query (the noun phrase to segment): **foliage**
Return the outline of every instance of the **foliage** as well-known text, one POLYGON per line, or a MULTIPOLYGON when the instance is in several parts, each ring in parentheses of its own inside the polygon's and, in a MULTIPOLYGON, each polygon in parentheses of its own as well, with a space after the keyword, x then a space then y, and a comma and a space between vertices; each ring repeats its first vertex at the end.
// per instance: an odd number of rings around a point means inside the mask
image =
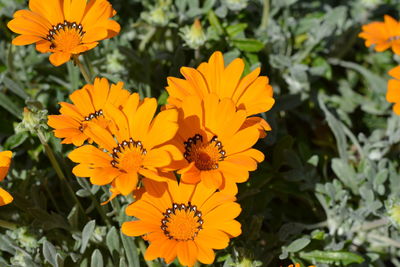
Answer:
MULTIPOLYGON (((246 184, 241 184, 238 198, 243 210, 238 220, 242 223, 243 235, 232 240, 229 248, 217 254, 216 266, 273 266, 288 265, 292 260, 305 265, 328 266, 400 266, 400 236, 399 232, 400 178, 399 165, 400 118, 394 114, 385 99, 387 73, 400 59, 389 52, 376 53, 366 48, 357 36, 361 25, 373 20, 382 20, 384 14, 396 15, 400 4, 393 0, 316 1, 280 0, 185 0, 117 1, 110 1, 118 12, 116 18, 123 28, 119 36, 102 42, 99 47, 85 54, 84 61, 92 73, 109 78, 112 82, 125 81, 125 87, 142 95, 157 97, 160 104, 164 104, 167 96, 164 89, 167 76, 179 77, 180 66, 196 66, 217 50, 223 51, 226 62, 238 57, 245 59, 247 73, 261 64, 263 74, 269 77, 277 101, 272 111, 263 115, 274 129, 256 145, 267 157, 246 184), (201 22, 203 33, 190 33, 196 18, 201 22), (192 40, 198 36, 206 40, 192 40)), ((2 185, 16 198, 12 204, 0 208, 0 266, 164 266, 163 261, 145 262, 142 255, 145 249, 144 241, 125 236, 120 231, 121 223, 128 220, 123 210, 133 199, 118 197, 103 207, 99 204, 110 196, 107 187, 91 186, 86 179, 77 179, 71 174, 72 164, 66 157, 73 146, 62 146, 46 127, 45 114, 57 114, 58 102, 66 100, 72 91, 85 85, 78 68, 71 62, 56 68, 49 63, 46 55, 38 54, 33 46, 17 47, 11 45, 12 34, 5 26, 15 11, 26 6, 25 1, 0 0, 1 31, 0 56, 0 151, 8 149, 14 152, 12 167, 7 180, 2 185), (61 163, 61 171, 52 168, 47 144, 51 146, 56 160, 61 163), (60 171, 66 179, 57 179, 60 171)))

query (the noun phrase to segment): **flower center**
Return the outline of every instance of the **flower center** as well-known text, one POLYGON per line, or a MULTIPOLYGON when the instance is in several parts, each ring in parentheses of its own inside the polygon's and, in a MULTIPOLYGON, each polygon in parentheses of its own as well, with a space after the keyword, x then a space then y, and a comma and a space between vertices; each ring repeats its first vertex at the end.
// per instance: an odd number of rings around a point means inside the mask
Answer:
POLYGON ((222 143, 218 139, 216 135, 208 142, 203 141, 203 136, 197 133, 194 137, 190 138, 184 143, 185 149, 184 156, 186 160, 190 163, 194 161, 196 167, 200 170, 209 170, 218 169, 218 161, 223 161, 227 152, 223 148, 222 143))
POLYGON ((70 51, 81 43, 82 38, 85 33, 81 24, 77 24, 76 22, 72 22, 64 21, 64 23, 60 23, 49 30, 49 32, 46 38, 52 43, 50 47, 52 49, 56 48, 61 51, 70 51))
POLYGON ((113 149, 112 154, 113 159, 111 162, 112 166, 119 169, 124 172, 136 172, 141 168, 144 157, 147 153, 147 150, 143 148, 141 141, 135 141, 131 137, 129 141, 124 141, 120 143, 113 149))
POLYGON ((170 239, 174 239, 177 241, 183 241, 194 240, 198 233, 202 228, 203 222, 202 217, 202 213, 196 209, 198 208, 190 203, 186 204, 188 205, 182 204, 173 203, 172 208, 168 208, 164 214, 163 212, 164 217, 161 221, 161 228, 166 236, 170 239))
POLYGON ((86 122, 99 118, 100 116, 105 117, 103 116, 103 112, 100 108, 100 110, 96 111, 93 113, 88 114, 85 118, 84 116, 84 122, 83 120, 79 128, 79 129, 82 133, 85 127, 83 124, 85 122, 86 122))
POLYGON ((387 41, 389 42, 393 41, 400 40, 400 36, 399 35, 397 36, 393 36, 389 37, 387 41))

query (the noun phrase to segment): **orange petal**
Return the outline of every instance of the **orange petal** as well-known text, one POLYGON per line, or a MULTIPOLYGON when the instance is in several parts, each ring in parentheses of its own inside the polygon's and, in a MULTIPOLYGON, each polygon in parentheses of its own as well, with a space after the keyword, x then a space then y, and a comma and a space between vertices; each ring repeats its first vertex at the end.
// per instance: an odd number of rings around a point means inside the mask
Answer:
POLYGON ((27 45, 43 40, 41 37, 30 35, 21 35, 16 37, 12 40, 12 44, 15 45, 27 45))
POLYGON ((12 202, 13 201, 13 197, 6 191, 4 189, 0 188, 0 206, 6 205, 12 202))
POLYGON ((217 189, 221 186, 222 182, 222 176, 219 170, 212 170, 210 171, 200 171, 201 179, 205 185, 206 186, 210 188, 217 189))
POLYGON ((216 225, 220 225, 221 223, 225 221, 229 221, 235 218, 240 215, 241 209, 241 208, 239 204, 235 202, 225 202, 212 210, 208 213, 203 215, 204 227, 204 228, 215 227, 216 225), (223 216, 220 215, 223 214, 223 216))
POLYGON ((191 266, 195 264, 197 258, 198 252, 196 244, 191 240, 183 242, 178 242, 177 247, 177 254, 179 261, 182 265, 191 266))
POLYGON ((386 97, 386 99, 388 102, 395 103, 400 102, 400 80, 396 80, 392 79, 388 81, 386 97))
POLYGON ((201 246, 206 246, 210 248, 219 249, 223 249, 227 247, 229 243, 229 239, 226 233, 219 231, 221 230, 205 228, 201 230, 196 238, 196 243, 197 243, 201 246))
POLYGON ((62 52, 57 52, 52 54, 51 54, 49 58, 50 62, 55 66, 59 66, 65 63, 70 60, 71 55, 70 53, 62 52))
POLYGON ((0 152, 0 181, 2 181, 6 176, 8 172, 10 164, 11 164, 12 152, 10 151, 4 151, 0 152))
POLYGON ((148 222, 140 221, 142 220, 138 220, 136 221, 124 222, 122 225, 121 230, 125 235, 130 236, 140 236, 149 233, 157 231, 160 231, 160 225, 156 224, 152 224, 148 222))
POLYGON ((117 177, 115 181, 116 181, 115 185, 117 189, 121 192, 122 195, 127 195, 131 193, 135 188, 138 182, 138 176, 136 172, 130 172, 132 173, 123 174, 117 177))
POLYGON ((73 162, 78 163, 88 163, 93 164, 96 166, 110 166, 110 163, 112 159, 112 157, 106 153, 99 149, 91 145, 84 145, 84 146, 77 148, 71 152, 68 156, 73 162))

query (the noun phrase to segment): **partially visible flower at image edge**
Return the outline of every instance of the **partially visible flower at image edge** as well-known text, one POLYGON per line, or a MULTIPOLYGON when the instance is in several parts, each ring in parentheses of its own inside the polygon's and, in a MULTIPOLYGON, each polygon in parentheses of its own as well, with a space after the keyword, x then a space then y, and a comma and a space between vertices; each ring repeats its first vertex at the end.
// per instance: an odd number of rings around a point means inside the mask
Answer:
POLYGON ((393 110, 397 115, 400 115, 400 66, 397 66, 389 71, 388 74, 394 78, 395 79, 390 79, 388 82, 387 89, 386 98, 388 102, 393 103, 394 103, 393 110))
POLYGON ((223 249, 228 246, 230 238, 239 236, 241 232, 241 224, 234 219, 241 213, 240 205, 235 202, 236 198, 208 188, 201 183, 192 185, 171 181, 154 186, 151 181, 145 181, 145 188, 153 187, 153 190, 158 190, 160 196, 153 196, 145 192, 133 203, 126 208, 126 214, 137 218, 138 220, 123 223, 122 232, 128 236, 141 236, 150 243, 145 254, 145 260, 153 260, 159 257, 165 259, 166 263, 171 263, 177 256, 181 265, 193 266, 197 260, 205 264, 210 264, 214 262, 215 256, 213 249, 223 249))
POLYGON ((362 32, 358 36, 365 39, 365 45, 368 47, 373 46, 375 51, 380 52, 384 51, 392 47, 393 52, 400 55, 400 23, 389 15, 384 15, 384 22, 372 22, 368 24, 362 26, 362 32))
POLYGON ((14 33, 22 34, 13 39, 12 44, 17 45, 27 45, 35 43, 37 51, 44 53, 52 53, 49 58, 51 63, 55 66, 59 66, 70 60, 71 56, 80 54, 97 46, 99 41, 110 38, 118 34, 120 30, 120 24, 110 19, 117 13, 107 0, 91 0, 87 2, 86 0, 29 0, 29 10, 19 10, 15 12, 13 18, 7 25, 14 33))
MULTIPOLYGON (((0 181, 4 180, 8 172, 10 165, 12 156, 12 152, 10 151, 2 151, 4 152, 0 152, 0 181)), ((8 204, 12 202, 13 198, 9 193, 0 187, 0 206, 2 206, 8 204)))
POLYGON ((48 125, 54 128, 54 135, 58 138, 64 138, 62 142, 64 144, 73 144, 76 146, 81 146, 88 138, 85 132, 89 122, 95 122, 104 128, 108 128, 112 122, 104 116, 104 109, 106 105, 111 104, 118 108, 124 103, 131 93, 123 88, 123 83, 111 84, 111 86, 106 78, 96 78, 93 84, 87 84, 82 89, 74 91, 69 97, 72 102, 72 104, 65 102, 58 103, 61 105, 60 111, 61 115, 48 115, 48 125))

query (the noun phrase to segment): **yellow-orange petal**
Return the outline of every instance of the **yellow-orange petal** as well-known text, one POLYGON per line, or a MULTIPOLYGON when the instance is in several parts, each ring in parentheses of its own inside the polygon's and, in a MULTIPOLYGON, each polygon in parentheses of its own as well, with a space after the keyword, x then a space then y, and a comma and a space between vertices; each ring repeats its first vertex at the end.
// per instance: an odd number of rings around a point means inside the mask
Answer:
POLYGON ((50 62, 55 66, 59 66, 65 63, 70 60, 71 56, 71 53, 65 52, 57 52, 52 54, 51 54, 49 58, 50 62))
POLYGON ((122 174, 116 178, 115 183, 116 188, 120 191, 122 195, 127 195, 131 193, 135 188, 138 182, 138 174, 134 172, 132 172, 130 173, 122 174))
POLYGON ((218 249, 223 249, 227 247, 229 242, 229 239, 226 233, 223 233, 222 231, 215 229, 204 228, 201 232, 200 230, 198 235, 196 238, 196 243, 207 246, 211 248, 218 249))
POLYGON ((217 189, 221 186, 222 182, 222 176, 219 170, 213 170, 209 171, 201 171, 200 173, 201 179, 207 187, 217 189))
POLYGON ((6 205, 12 202, 13 201, 13 197, 6 191, 0 187, 0 206, 6 205))
POLYGON ((130 236, 139 236, 157 231, 160 231, 160 226, 161 225, 148 222, 145 222, 141 220, 137 220, 137 221, 124 222, 122 225, 121 230, 125 235, 130 236))
POLYGON ((177 255, 180 262, 183 265, 189 266, 189 267, 194 265, 196 261, 198 253, 197 247, 194 241, 190 240, 189 241, 183 242, 178 242, 177 247, 177 255))
POLYGON ((400 80, 396 80, 392 79, 388 81, 388 83, 386 97, 387 101, 393 103, 395 103, 400 102, 400 80))
POLYGON ((396 67, 391 69, 388 73, 388 74, 394 78, 398 79, 399 81, 400 79, 400 66, 396 66, 396 67))
POLYGON ((41 37, 30 35, 21 35, 16 37, 12 40, 12 44, 15 45, 27 45, 43 40, 41 37))
POLYGON ((86 145, 81 147, 77 148, 71 152, 68 156, 73 162, 80 163, 87 163, 94 164, 97 166, 110 166, 110 161, 113 159, 108 154, 97 148, 91 145, 86 145))
POLYGON ((11 164, 12 152, 10 151, 4 151, 0 152, 0 181, 2 181, 6 176, 8 172, 10 164, 11 164))
POLYGON ((198 249, 198 260, 204 264, 211 264, 213 263, 215 259, 215 255, 214 251, 210 248, 206 246, 199 244, 196 242, 198 249))

